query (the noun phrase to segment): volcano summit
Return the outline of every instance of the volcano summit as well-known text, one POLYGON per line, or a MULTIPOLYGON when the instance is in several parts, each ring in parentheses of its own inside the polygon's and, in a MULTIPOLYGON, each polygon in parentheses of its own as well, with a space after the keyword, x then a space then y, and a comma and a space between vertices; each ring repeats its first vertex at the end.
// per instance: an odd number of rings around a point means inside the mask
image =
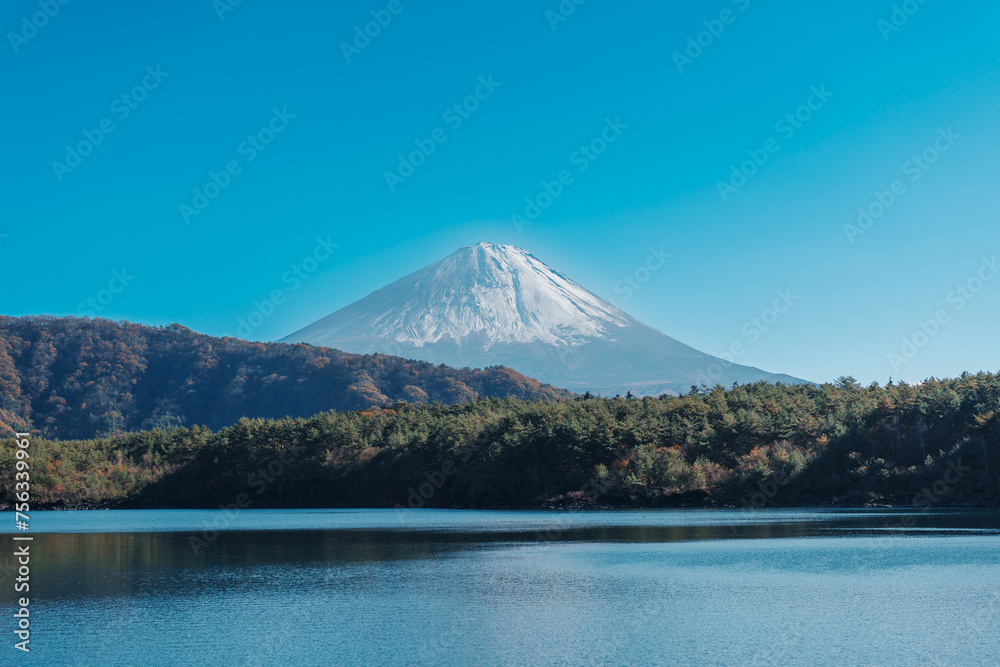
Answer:
POLYGON ((281 342, 313 344, 356 353, 385 353, 460 367, 508 366, 537 379, 575 391, 609 395, 630 391, 640 396, 685 392, 691 385, 759 381, 798 383, 802 380, 731 363, 699 351, 645 325, 525 251, 514 246, 482 243, 460 250, 353 303, 284 338, 281 342))

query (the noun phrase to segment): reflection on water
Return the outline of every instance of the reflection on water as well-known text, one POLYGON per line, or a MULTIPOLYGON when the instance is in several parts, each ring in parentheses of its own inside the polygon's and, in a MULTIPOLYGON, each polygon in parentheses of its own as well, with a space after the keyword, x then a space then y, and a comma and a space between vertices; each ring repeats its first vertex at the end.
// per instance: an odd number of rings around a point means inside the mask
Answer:
MULTIPOLYGON (((694 665, 995 664, 1000 645, 994 630, 1000 618, 1000 514, 990 510, 887 511, 706 511, 534 512, 247 510, 227 519, 224 531, 211 532, 219 512, 165 511, 36 513, 32 552, 33 652, 23 664, 166 665, 202 664, 251 665, 690 664, 694 665)), ((0 584, 1 611, 10 619, 12 585, 0 584)))

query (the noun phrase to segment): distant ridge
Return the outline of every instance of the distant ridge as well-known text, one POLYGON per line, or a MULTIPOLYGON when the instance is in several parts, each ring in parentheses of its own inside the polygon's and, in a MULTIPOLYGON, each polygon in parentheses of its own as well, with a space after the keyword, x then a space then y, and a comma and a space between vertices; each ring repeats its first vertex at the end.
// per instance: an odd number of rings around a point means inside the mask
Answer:
POLYGON ((358 410, 397 402, 458 404, 481 396, 532 399, 561 399, 569 393, 540 383, 508 368, 457 369, 382 355, 362 356, 309 346, 251 342, 201 335, 181 326, 155 327, 105 320, 41 317, 0 317, 0 431, 37 429, 44 437, 70 439, 165 427, 203 425, 215 429, 233 424, 242 417, 260 418, 307 417, 324 410, 358 410))

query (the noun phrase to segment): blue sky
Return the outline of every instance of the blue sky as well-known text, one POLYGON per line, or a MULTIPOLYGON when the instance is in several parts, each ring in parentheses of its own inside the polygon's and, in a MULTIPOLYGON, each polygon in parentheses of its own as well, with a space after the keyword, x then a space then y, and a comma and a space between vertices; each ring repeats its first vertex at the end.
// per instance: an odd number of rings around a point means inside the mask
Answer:
POLYGON ((164 4, 72 1, 65 5, 13 0, 0 15, 6 39, 0 49, 5 97, 0 252, 3 314, 91 314, 152 324, 179 323, 212 335, 235 335, 243 321, 278 289, 281 299, 248 337, 270 341, 290 332, 460 248, 483 240, 519 245, 648 324, 711 354, 743 342, 742 363, 823 382, 849 373, 864 381, 953 376, 967 370, 1000 370, 1000 281, 988 261, 1000 251, 1000 87, 999 6, 992 1, 883 3, 855 0, 833 4, 749 1, 574 3, 545 1, 288 3, 187 1, 164 4), (543 182, 559 195, 534 212, 525 201, 545 192, 543 182), (780 289, 796 297, 782 314, 769 313, 780 289), (651 249, 672 256, 657 271, 645 271, 651 249), (380 18, 386 24, 346 49, 366 23, 380 18), (411 174, 399 161, 429 145, 411 174), (527 209, 536 219, 519 227, 511 219, 527 209), (859 207, 880 214, 858 223, 859 207))

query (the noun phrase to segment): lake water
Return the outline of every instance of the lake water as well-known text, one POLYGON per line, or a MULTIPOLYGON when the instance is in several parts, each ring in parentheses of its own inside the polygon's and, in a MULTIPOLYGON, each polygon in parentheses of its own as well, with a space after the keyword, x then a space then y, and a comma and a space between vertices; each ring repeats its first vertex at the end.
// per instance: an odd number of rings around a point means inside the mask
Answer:
MULTIPOLYGON (((0 608, 6 621, 0 664, 7 665, 563 665, 1000 665, 1000 514, 995 510, 665 510, 655 511, 245 510, 228 516, 217 511, 130 510, 32 513, 31 654, 13 650, 13 584, 9 576, 0 586, 0 608)), ((0 567, 11 567, 11 535, 4 535, 0 567)), ((0 512, 0 526, 13 529, 14 515, 0 512)))

